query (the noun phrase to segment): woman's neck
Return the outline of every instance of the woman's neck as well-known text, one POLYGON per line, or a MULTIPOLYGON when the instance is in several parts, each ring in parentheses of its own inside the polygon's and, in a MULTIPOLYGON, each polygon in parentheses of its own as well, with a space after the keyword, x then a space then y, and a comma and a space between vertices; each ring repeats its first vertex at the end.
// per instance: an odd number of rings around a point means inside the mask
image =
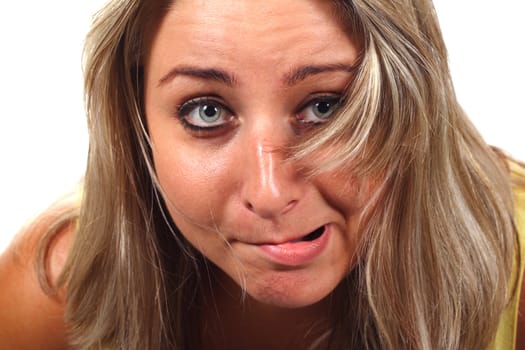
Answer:
POLYGON ((247 295, 243 295, 241 288, 222 272, 215 269, 214 278, 202 294, 201 307, 201 324, 199 328, 202 330, 201 349, 207 349, 322 349, 323 340, 327 338, 329 327, 330 302, 327 298, 313 305, 295 309, 278 307, 261 303, 247 295))

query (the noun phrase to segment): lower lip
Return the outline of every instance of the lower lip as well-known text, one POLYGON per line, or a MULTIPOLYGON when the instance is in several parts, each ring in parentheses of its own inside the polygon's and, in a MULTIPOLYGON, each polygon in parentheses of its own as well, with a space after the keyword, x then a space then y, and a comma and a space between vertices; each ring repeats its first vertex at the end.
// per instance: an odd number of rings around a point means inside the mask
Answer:
POLYGON ((295 267, 296 266, 306 265, 314 260, 323 252, 327 245, 330 234, 330 226, 326 224, 324 233, 318 238, 312 241, 289 242, 278 244, 269 244, 259 245, 258 248, 263 252, 274 262, 283 265, 295 267))

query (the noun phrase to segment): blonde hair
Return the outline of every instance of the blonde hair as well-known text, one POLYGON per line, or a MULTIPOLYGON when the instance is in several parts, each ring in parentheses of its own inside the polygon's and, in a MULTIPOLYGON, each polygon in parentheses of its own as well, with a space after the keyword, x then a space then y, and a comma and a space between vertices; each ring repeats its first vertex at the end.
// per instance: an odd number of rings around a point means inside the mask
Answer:
MULTIPOLYGON (((368 0, 334 1, 338 16, 362 42, 362 55, 344 107, 335 119, 315 135, 296 147, 292 157, 303 158, 319 149, 336 145, 338 150, 318 171, 339 166, 356 177, 382 174, 379 189, 369 209, 374 213, 363 221, 364 236, 357 265, 334 292, 337 300, 328 348, 405 349, 470 349, 486 347, 495 333, 499 318, 511 294, 510 274, 516 237, 510 179, 501 158, 484 143, 457 103, 448 70, 446 52, 431 0, 368 0)), ((79 348, 148 349, 188 349, 197 331, 187 326, 198 320, 194 308, 204 259, 185 241, 167 215, 156 187, 142 104, 142 63, 147 27, 169 9, 170 1, 113 0, 96 15, 85 49, 85 95, 90 133, 89 157, 77 233, 62 280, 68 287, 67 319, 73 344, 79 348)))

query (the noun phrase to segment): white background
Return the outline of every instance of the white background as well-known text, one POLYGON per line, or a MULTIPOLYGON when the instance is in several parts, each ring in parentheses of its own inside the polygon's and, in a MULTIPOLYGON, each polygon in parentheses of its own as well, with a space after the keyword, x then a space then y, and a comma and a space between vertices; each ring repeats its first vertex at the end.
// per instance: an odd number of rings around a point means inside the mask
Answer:
MULTIPOLYGON (((81 52, 84 37, 88 29, 92 13, 103 4, 104 0, 26 0, 6 2, 0 10, 0 251, 4 250, 13 235, 27 222, 61 195, 73 187, 82 175, 87 151, 87 133, 84 120, 82 96, 81 52)), ((525 24, 521 2, 517 0, 501 0, 497 2, 485 0, 434 0, 449 50, 452 74, 460 102, 489 143, 497 145, 510 152, 514 156, 525 160, 525 43, 525 24)))

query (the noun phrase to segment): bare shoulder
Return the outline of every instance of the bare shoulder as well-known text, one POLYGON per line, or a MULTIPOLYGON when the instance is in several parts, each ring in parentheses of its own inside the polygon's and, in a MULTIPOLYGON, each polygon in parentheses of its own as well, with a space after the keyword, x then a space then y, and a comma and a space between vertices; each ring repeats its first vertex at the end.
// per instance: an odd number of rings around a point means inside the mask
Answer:
MULTIPOLYGON (((43 214, 32 224, 20 232, 13 240, 7 250, 0 255, 0 309, 0 344, 10 349, 67 349, 64 319, 64 309, 65 303, 63 290, 52 293, 45 292, 39 281, 36 265, 40 243, 46 239, 45 234, 60 218, 69 209, 65 207, 52 209, 43 214)), ((47 279, 52 286, 62 270, 68 254, 74 230, 74 224, 69 223, 59 227, 55 234, 49 237, 43 257, 43 271, 47 271, 47 279)))

